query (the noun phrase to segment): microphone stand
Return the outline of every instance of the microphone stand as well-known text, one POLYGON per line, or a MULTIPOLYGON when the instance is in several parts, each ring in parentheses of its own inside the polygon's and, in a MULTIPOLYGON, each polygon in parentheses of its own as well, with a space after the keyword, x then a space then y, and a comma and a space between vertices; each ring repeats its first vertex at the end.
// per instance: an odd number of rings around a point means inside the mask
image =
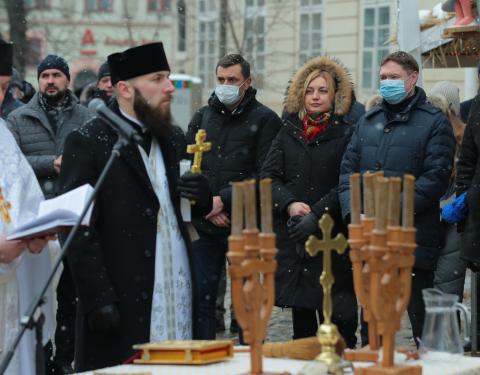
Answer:
POLYGON ((104 182, 110 169, 114 162, 120 155, 121 148, 129 144, 130 142, 137 143, 138 134, 134 133, 130 138, 123 137, 121 132, 113 148, 110 156, 95 185, 94 189, 78 219, 69 234, 48 278, 36 299, 34 299, 26 313, 20 320, 20 329, 12 344, 11 348, 7 351, 3 360, 0 365, 0 375, 4 374, 26 330, 35 328, 36 346, 36 375, 45 375, 45 362, 43 344, 43 326, 45 319, 44 315, 40 307, 45 303, 45 295, 74 238, 90 206, 93 202, 100 188, 104 182))

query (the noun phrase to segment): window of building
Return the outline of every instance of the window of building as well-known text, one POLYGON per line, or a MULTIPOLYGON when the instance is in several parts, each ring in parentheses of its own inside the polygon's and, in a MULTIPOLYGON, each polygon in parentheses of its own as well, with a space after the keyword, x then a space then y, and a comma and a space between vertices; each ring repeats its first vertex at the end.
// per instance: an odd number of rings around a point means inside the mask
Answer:
POLYGON ((210 89, 214 87, 215 83, 215 68, 218 57, 217 36, 217 29, 218 15, 216 9, 216 5, 214 0, 198 0, 198 10, 199 30, 197 42, 198 46, 197 63, 197 67, 198 75, 202 80, 204 88, 210 89))
POLYGON ((204 14, 214 12, 214 11, 216 8, 215 0, 198 0, 199 9, 199 13, 204 14))
POLYGON ((186 8, 185 3, 183 0, 179 0, 177 4, 178 22, 177 48, 179 52, 185 52, 186 50, 186 8))
POLYGON ((262 89, 264 86, 265 65, 266 43, 266 17, 265 0, 246 0, 245 23, 245 54, 253 69, 255 87, 262 89))
POLYGON ((363 41, 362 64, 362 91, 368 94, 372 94, 377 91, 379 80, 378 75, 381 61, 389 52, 389 46, 388 42, 390 33, 390 25, 391 21, 390 12, 391 10, 389 4, 384 1, 366 5, 363 10, 363 41))
POLYGON ((30 67, 34 67, 38 65, 41 61, 42 39, 33 37, 29 38, 27 38, 27 46, 25 50, 25 62, 26 66, 30 67))
POLYGON ((300 45, 299 56, 301 65, 311 58, 320 55, 322 52, 322 44, 323 46, 322 37, 322 17, 323 7, 322 0, 302 0, 300 7, 300 45))
POLYGON ((169 11, 171 8, 171 0, 147 0, 147 10, 150 12, 160 12, 169 11))
POLYGON ((46 10, 50 9, 50 0, 25 0, 24 2, 26 11, 27 10, 46 10))
POLYGON ((85 9, 87 13, 94 12, 112 12, 113 8, 113 0, 85 0, 85 9))

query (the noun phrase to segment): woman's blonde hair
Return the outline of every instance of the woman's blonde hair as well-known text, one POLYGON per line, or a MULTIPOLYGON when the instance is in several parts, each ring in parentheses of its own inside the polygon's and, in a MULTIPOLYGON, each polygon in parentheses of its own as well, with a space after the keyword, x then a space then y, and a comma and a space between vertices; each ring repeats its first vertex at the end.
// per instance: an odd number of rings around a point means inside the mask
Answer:
POLYGON ((300 120, 304 120, 303 119, 306 113, 305 102, 305 97, 308 87, 313 80, 319 77, 321 77, 326 81, 328 93, 332 104, 333 105, 335 97, 336 88, 335 81, 331 74, 326 71, 315 70, 309 74, 306 79, 303 88, 302 93, 303 101, 303 105, 301 109, 298 114, 300 120))

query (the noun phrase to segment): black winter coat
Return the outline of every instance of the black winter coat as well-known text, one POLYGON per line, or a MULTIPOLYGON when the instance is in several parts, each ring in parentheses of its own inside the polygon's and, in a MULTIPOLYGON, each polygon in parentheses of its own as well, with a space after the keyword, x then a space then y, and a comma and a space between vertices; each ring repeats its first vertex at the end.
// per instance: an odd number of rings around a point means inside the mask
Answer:
MULTIPOLYGON (((81 230, 74 240, 67 256, 78 297, 75 370, 81 371, 120 364, 133 354, 132 345, 149 341, 151 308, 154 278, 157 214, 161 204, 155 194, 137 146, 129 145, 121 149, 121 157, 115 161, 96 200, 90 228, 81 230), (108 336, 89 329, 86 319, 89 312, 109 304, 117 304, 120 314, 120 328, 115 335, 108 336)), ((65 147, 59 185, 64 193, 86 183, 95 184, 110 155, 117 138, 114 131, 98 119, 94 119, 68 136, 65 147)), ((190 256, 191 246, 187 232, 180 213, 179 194, 176 187, 179 168, 174 142, 170 139, 159 139, 165 164, 171 198, 180 230, 190 256)), ((205 215, 212 207, 194 207, 194 214, 205 215)), ((121 116, 115 101, 111 107, 121 116)))
POLYGON ((469 118, 466 126, 461 148, 460 156, 457 165, 456 185, 457 197, 467 190, 467 204, 469 209, 467 218, 461 227, 463 227, 463 233, 460 250, 462 260, 469 262, 474 262, 480 265, 480 157, 480 95, 477 95, 473 101, 469 118))
POLYGON ((455 145, 455 141, 451 125, 442 111, 427 102, 425 92, 417 86, 415 96, 410 103, 401 113, 397 113, 392 121, 387 121, 387 110, 383 103, 377 105, 367 112, 359 121, 343 159, 341 169, 339 192, 343 218, 348 217, 350 210, 349 176, 356 172, 383 170, 386 177, 410 174, 416 176, 414 201, 415 209, 415 226, 417 230, 417 242, 415 267, 433 270, 443 242, 443 238, 440 220, 439 202, 447 189, 452 170, 455 145))
MULTIPOLYGON (((230 182, 239 181, 259 177, 261 167, 273 139, 280 129, 281 121, 277 114, 267 107, 256 100, 256 90, 250 87, 246 92, 241 104, 231 113, 218 99, 214 93, 210 98, 208 105, 196 112, 189 125, 186 137, 188 144, 195 143, 195 135, 199 129, 205 129, 207 134, 207 142, 212 142, 212 150, 203 154, 202 173, 208 178, 213 196, 220 196, 227 212, 231 211, 231 187, 230 182)), ((201 232, 209 234, 229 234, 229 228, 219 228, 203 218, 194 221, 196 228, 201 232)))
MULTIPOLYGON (((322 254, 312 258, 305 252, 304 244, 297 244, 289 238, 286 225, 289 217, 286 209, 290 203, 297 201, 306 203, 319 218, 327 211, 335 221, 333 236, 340 232, 346 234, 346 228, 343 224, 338 197, 336 190, 338 183, 341 160, 353 130, 352 126, 342 121, 341 117, 333 116, 327 129, 308 144, 304 136, 301 122, 296 114, 290 114, 285 117, 283 126, 272 145, 262 169, 262 178, 272 177, 272 196, 274 208, 274 222, 278 251, 277 257, 278 267, 276 274, 276 305, 281 306, 288 306, 322 309, 323 292, 319 280, 323 267, 322 254)), ((332 268, 336 279, 333 286, 334 306, 338 300, 346 301, 346 293, 351 301, 350 305, 355 304, 351 266, 348 255, 346 251, 343 255, 332 254, 332 268)))

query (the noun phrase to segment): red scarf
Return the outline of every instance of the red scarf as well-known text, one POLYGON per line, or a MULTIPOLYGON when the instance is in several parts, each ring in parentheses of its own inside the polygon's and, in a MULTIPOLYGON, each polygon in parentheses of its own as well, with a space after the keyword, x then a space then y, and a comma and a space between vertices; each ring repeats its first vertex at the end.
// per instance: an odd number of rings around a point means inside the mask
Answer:
POLYGON ((321 134, 326 128, 329 122, 331 115, 330 111, 325 113, 320 113, 313 119, 310 114, 307 113, 304 117, 303 122, 303 129, 304 135, 307 141, 310 142, 319 134, 321 134))

